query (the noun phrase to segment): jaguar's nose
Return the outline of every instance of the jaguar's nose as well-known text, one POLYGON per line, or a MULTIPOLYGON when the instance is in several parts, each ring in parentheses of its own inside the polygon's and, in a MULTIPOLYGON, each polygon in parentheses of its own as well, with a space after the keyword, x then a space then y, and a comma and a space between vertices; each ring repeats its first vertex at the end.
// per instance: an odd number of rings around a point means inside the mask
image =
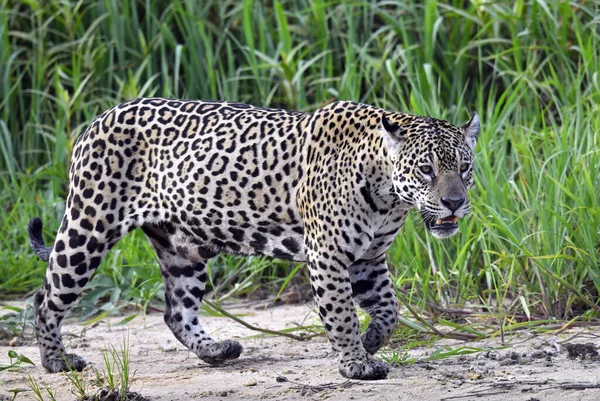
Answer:
POLYGON ((449 209, 452 213, 456 212, 465 202, 465 198, 461 197, 442 197, 441 200, 442 205, 443 205, 449 209))

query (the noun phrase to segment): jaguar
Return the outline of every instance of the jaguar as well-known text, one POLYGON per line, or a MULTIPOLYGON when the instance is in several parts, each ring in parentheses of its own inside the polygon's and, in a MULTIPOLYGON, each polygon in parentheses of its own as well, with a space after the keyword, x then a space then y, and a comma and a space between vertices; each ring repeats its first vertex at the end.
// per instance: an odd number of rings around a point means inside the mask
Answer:
POLYGON ((198 308, 205 293, 207 260, 219 254, 260 255, 306 263, 316 309, 344 377, 354 379, 385 379, 390 367, 372 356, 390 337, 398 322, 398 303, 386 262, 386 253, 412 208, 417 208, 427 230, 437 238, 448 238, 458 231, 458 221, 471 211, 467 191, 473 182, 473 152, 481 125, 476 113, 462 127, 432 118, 391 111, 349 101, 337 101, 311 112, 286 111, 229 102, 142 98, 117 105, 97 117, 73 145, 66 210, 52 246, 44 245, 41 219, 31 218, 28 228, 33 251, 48 264, 43 285, 34 297, 35 327, 43 365, 48 372, 83 369, 87 363, 80 356, 66 352, 60 333, 61 322, 108 251, 126 234, 138 228, 144 232, 156 252, 165 286, 165 322, 177 339, 207 364, 217 364, 239 357, 243 349, 239 341, 214 341, 201 326, 198 308), (356 305, 371 317, 365 332, 361 334, 356 305))

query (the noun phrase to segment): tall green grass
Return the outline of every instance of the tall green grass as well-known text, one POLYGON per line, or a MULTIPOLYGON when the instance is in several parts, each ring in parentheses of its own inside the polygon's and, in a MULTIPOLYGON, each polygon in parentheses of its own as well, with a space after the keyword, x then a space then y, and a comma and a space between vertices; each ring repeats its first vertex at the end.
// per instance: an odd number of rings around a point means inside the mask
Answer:
MULTIPOLYGON (((534 318, 565 317, 598 311, 600 202, 597 190, 600 186, 600 76, 600 1, 472 1, 444 0, 420 2, 388 1, 188 1, 174 2, 162 0, 53 2, 0 0, 0 295, 28 293, 41 283, 44 267, 29 251, 25 227, 29 217, 40 214, 47 224, 45 235, 50 240, 64 210, 69 155, 73 142, 98 112, 138 95, 231 100, 310 111, 336 99, 348 99, 461 123, 475 110, 480 113, 483 128, 477 150, 476 185, 472 192, 473 216, 462 223, 458 237, 439 243, 426 234, 416 216, 408 223, 388 254, 403 299, 419 308, 469 304, 505 317, 520 313, 534 318)), ((152 251, 138 233, 123 240, 101 268, 98 281, 105 276, 105 291, 120 291, 97 299, 151 299, 161 291, 152 251)), ((229 281, 236 274, 249 294, 259 283, 284 283, 289 264, 267 265, 262 258, 245 261, 224 257, 212 264, 213 281, 229 281)))

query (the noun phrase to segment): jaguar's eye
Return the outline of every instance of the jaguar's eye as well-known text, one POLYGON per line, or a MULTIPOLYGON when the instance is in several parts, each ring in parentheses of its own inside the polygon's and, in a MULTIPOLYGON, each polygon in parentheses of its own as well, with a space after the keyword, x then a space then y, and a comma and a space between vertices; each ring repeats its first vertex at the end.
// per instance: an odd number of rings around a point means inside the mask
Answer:
POLYGON ((424 174, 428 175, 432 174, 433 170, 431 166, 427 165, 423 165, 419 167, 421 172, 424 174))
POLYGON ((470 165, 468 163, 464 163, 460 165, 460 171, 461 173, 465 173, 469 169, 470 165))

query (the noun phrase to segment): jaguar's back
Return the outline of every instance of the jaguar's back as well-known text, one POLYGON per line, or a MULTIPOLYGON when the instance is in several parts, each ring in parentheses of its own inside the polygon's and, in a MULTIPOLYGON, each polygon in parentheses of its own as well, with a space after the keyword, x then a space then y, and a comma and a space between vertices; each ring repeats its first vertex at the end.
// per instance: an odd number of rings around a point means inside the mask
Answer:
POLYGON ((198 253, 227 252, 247 255, 260 254, 302 261, 303 231, 294 196, 303 173, 301 148, 303 131, 308 114, 261 108, 240 104, 221 102, 184 101, 160 99, 139 99, 113 108, 96 120, 78 141, 75 148, 71 172, 72 188, 69 200, 77 200, 68 208, 82 212, 80 217, 65 216, 64 227, 83 220, 85 227, 110 226, 115 221, 120 222, 109 234, 107 240, 113 242, 132 229, 141 226, 154 237, 161 230, 171 237, 174 248, 191 256, 198 253), (89 199, 99 200, 90 204, 89 199))

